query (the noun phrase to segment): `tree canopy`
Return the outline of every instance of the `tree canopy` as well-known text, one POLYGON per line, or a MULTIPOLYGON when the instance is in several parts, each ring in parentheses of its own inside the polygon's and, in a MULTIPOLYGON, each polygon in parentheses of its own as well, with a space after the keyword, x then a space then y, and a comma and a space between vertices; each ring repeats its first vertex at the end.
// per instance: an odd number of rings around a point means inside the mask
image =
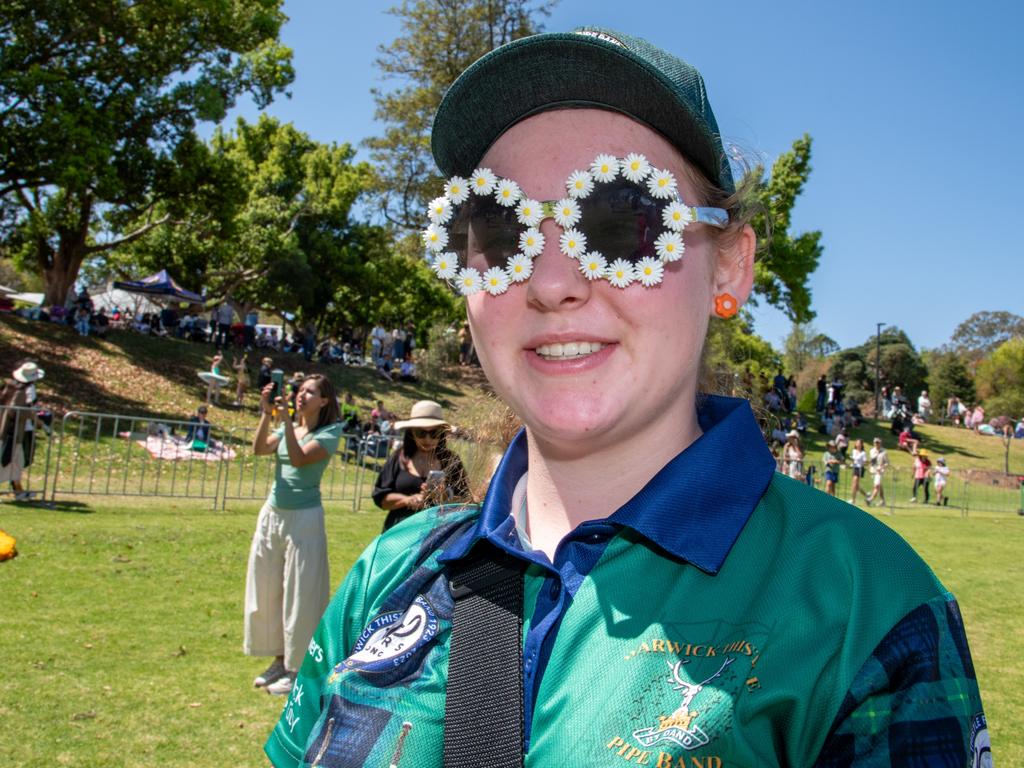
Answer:
MULTIPOLYGON (((892 326, 882 331, 879 338, 879 381, 882 386, 900 386, 907 397, 913 397, 926 387, 928 372, 919 354, 905 332, 892 326)), ((873 334, 860 346, 841 350, 833 356, 829 377, 840 377, 846 384, 846 393, 860 403, 873 399, 876 364, 876 338, 873 334)))
POLYGON ((762 210, 752 222, 761 242, 762 255, 755 264, 754 303, 760 299, 781 310, 794 322, 807 323, 816 315, 811 308, 811 294, 807 280, 817 267, 822 251, 820 230, 794 235, 790 233, 792 210, 809 177, 812 141, 807 134, 793 142, 791 150, 780 155, 774 162, 769 176, 764 179, 764 169, 759 166, 750 173, 746 183, 755 183, 754 195, 762 210))
POLYGON ((220 120, 244 92, 263 107, 292 81, 291 52, 277 41, 282 22, 281 0, 177 0, 173 3, 85 0, 0 0, 0 198, 14 213, 0 233, 25 263, 31 263, 45 278, 47 303, 62 303, 85 257, 121 246, 174 219, 171 211, 160 206, 193 194, 207 176, 209 152, 194 132, 199 120, 220 120))
POLYGON ((1005 311, 982 311, 974 314, 958 325, 951 338, 950 344, 953 349, 967 355, 972 361, 976 362, 991 353, 998 347, 1012 338, 1024 336, 1024 317, 1005 311))
POLYGON ((1002 343, 979 367, 977 377, 978 394, 983 398, 990 416, 1007 416, 1018 419, 1024 417, 1024 336, 1018 336, 1002 343))
POLYGON ((540 19, 548 14, 557 1, 535 2, 531 0, 404 0, 387 11, 401 20, 401 35, 389 44, 380 47, 377 65, 385 78, 397 81, 398 86, 391 90, 373 89, 377 119, 385 126, 383 135, 366 140, 377 175, 377 189, 381 209, 387 220, 403 230, 422 229, 425 211, 430 200, 439 194, 442 184, 430 152, 430 132, 434 114, 447 88, 474 61, 496 47, 516 39, 542 31, 540 19))

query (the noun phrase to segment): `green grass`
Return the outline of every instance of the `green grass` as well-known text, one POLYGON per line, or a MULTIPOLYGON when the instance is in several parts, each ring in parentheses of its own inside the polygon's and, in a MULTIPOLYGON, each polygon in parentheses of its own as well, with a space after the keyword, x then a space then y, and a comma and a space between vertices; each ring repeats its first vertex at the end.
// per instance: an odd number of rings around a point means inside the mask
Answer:
MULTIPOLYGON (((101 504, 66 503, 53 510, 14 504, 0 506, 0 525, 19 538, 20 557, 0 565, 4 597, 0 626, 0 656, 5 662, 5 685, 0 701, 1 765, 136 766, 264 766, 261 747, 284 702, 252 689, 250 680, 265 664, 242 654, 242 604, 246 558, 259 503, 233 504, 224 512, 212 511, 197 502, 127 502, 119 505, 101 504)), ((931 516, 923 509, 916 514, 881 517, 919 549, 947 586, 957 594, 968 628, 997 758, 1004 765, 1024 765, 1024 737, 1015 726, 1024 713, 1020 695, 1024 674, 1017 658, 1024 621, 1019 595, 1019 553, 1024 546, 1024 521, 1015 515, 976 517, 931 516)), ((327 523, 333 583, 339 584, 351 562, 379 530, 382 512, 348 512, 328 503, 327 523)))
MULTIPOLYGON (((52 510, 5 504, 1 525, 18 538, 20 557, 0 565, 4 594, 0 633, 0 657, 5 660, 5 683, 0 710, 5 735, 0 741, 0 765, 134 766, 141 765, 182 766, 262 765, 261 747, 284 702, 251 688, 251 680, 266 663, 241 654, 242 601, 247 554, 259 504, 238 505, 224 512, 211 512, 189 504, 162 501, 134 506, 66 506, 52 510)), ((341 512, 330 506, 327 520, 333 583, 339 583, 353 559, 379 530, 384 514, 341 512)))

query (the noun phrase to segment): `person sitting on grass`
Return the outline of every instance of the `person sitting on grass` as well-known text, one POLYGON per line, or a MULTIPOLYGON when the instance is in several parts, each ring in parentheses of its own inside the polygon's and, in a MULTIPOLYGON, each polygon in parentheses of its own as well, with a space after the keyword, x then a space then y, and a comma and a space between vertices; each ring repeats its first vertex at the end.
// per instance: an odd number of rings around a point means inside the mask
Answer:
POLYGON ((185 440, 192 442, 200 442, 205 446, 209 446, 209 438, 211 425, 207 418, 208 412, 208 408, 205 404, 201 404, 197 409, 196 413, 189 418, 189 422, 186 433, 185 440))
POLYGON ((899 435, 898 440, 898 448, 912 454, 916 454, 920 440, 914 437, 910 423, 906 423, 899 435))

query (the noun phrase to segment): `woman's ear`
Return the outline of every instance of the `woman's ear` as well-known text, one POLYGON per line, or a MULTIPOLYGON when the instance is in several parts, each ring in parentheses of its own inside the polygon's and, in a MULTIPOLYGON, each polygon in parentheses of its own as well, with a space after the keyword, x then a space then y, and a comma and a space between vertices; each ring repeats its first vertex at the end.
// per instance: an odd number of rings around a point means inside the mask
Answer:
POLYGON ((726 235, 723 239, 725 244, 720 248, 714 274, 714 296, 727 293, 734 297, 738 306, 744 304, 749 297, 752 290, 754 275, 754 261, 756 245, 756 235, 750 225, 745 225, 741 231, 735 236, 726 235))

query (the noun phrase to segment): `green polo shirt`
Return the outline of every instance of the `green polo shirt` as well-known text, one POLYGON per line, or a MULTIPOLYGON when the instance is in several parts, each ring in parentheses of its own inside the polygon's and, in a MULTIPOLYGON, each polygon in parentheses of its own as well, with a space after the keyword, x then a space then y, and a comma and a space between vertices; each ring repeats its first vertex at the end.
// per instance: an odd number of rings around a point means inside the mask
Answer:
POLYGON ((513 487, 525 468, 525 439, 517 438, 495 475, 483 507, 442 507, 413 517, 379 537, 360 558, 323 616, 280 720, 264 748, 276 766, 384 766, 441 767, 447 663, 453 605, 444 574, 445 562, 462 558, 481 537, 526 560, 523 645, 527 766, 644 766, 671 767, 963 764, 988 743, 980 699, 956 604, 924 563, 898 535, 866 513, 775 473, 748 408, 723 399, 702 409, 703 436, 660 472, 636 497, 607 519, 583 524, 562 542, 554 563, 524 548, 508 510, 513 487))

